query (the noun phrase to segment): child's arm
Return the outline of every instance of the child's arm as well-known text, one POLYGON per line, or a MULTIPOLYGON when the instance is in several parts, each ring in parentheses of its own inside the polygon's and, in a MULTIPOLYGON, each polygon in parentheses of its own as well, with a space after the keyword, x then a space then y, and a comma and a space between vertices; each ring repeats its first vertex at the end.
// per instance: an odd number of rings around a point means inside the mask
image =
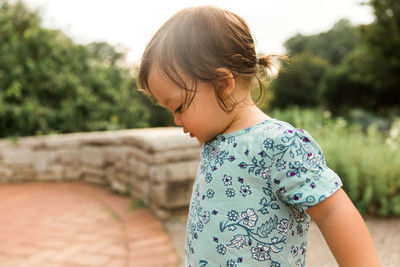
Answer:
POLYGON ((343 189, 339 189, 338 191, 317 205, 306 210, 315 222, 316 222, 336 260, 341 267, 359 267, 363 266, 376 267, 380 266, 378 256, 371 237, 365 224, 361 216, 343 189))

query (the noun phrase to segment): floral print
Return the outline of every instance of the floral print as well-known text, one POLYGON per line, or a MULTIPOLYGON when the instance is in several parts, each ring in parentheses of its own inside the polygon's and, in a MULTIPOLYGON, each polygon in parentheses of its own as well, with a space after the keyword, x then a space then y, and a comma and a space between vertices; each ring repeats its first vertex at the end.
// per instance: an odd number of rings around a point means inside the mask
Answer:
POLYGON ((249 185, 242 185, 240 188, 240 192, 243 197, 245 197, 251 194, 251 190, 249 185))
POLYGON ((232 177, 230 176, 224 175, 223 179, 222 180, 224 185, 227 186, 232 185, 232 177))
POLYGON ((256 222, 258 218, 256 214, 255 213, 254 209, 247 209, 246 211, 241 213, 241 224, 250 227, 254 227, 256 222))
POLYGON ((342 184, 339 177, 327 167, 323 154, 318 145, 306 131, 295 128, 284 122, 276 120, 269 120, 234 133, 219 135, 213 140, 204 144, 201 153, 202 157, 193 189, 187 225, 186 246, 186 266, 226 266, 233 267, 256 266, 305 266, 305 259, 307 244, 307 234, 309 227, 309 219, 306 209, 319 203, 335 192, 342 184))
POLYGON ((236 210, 233 210, 229 211, 227 216, 229 221, 235 221, 237 220, 239 216, 238 212, 234 211, 236 210))

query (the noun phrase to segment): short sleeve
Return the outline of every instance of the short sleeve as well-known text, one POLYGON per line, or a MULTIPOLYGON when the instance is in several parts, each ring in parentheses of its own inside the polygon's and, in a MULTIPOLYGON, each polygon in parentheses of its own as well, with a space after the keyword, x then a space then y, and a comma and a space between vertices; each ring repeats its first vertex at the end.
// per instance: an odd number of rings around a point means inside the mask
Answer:
POLYGON ((287 129, 282 132, 274 139, 273 146, 273 158, 271 168, 272 187, 276 194, 282 201, 292 205, 300 206, 304 209, 314 206, 328 197, 338 190, 343 185, 338 175, 327 166, 322 150, 313 138, 305 131, 301 129, 292 129, 287 129))

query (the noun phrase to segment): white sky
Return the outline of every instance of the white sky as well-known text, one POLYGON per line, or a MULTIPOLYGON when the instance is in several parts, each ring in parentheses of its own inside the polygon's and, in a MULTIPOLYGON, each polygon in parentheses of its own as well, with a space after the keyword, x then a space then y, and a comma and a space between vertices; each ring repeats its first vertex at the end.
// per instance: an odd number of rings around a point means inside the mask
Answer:
POLYGON ((354 25, 371 23, 373 19, 372 9, 367 5, 360 6, 360 3, 368 0, 216 0, 166 0, 160 1, 150 0, 24 0, 31 8, 39 8, 43 19, 44 26, 50 28, 58 28, 62 30, 75 41, 82 44, 86 44, 93 41, 105 41, 113 45, 124 45, 128 50, 128 61, 133 62, 139 61, 145 46, 157 29, 173 14, 184 7, 204 5, 212 5, 227 9, 236 13, 244 18, 249 25, 257 44, 256 48, 258 53, 280 53, 284 51, 283 42, 297 33, 308 34, 313 34, 328 30, 341 18, 348 18, 354 25))

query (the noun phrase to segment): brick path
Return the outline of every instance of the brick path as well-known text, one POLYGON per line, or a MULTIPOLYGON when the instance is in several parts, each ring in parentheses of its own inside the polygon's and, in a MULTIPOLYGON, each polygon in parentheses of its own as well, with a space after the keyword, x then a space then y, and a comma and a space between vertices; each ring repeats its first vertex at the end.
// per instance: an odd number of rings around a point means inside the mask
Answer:
POLYGON ((132 199, 113 194, 110 190, 96 186, 79 183, 34 183, 30 184, 0 184, 0 267, 86 267, 90 266, 125 267, 158 267, 175 267, 179 264, 169 236, 160 222, 156 220, 149 210, 143 208, 131 209, 132 199))

